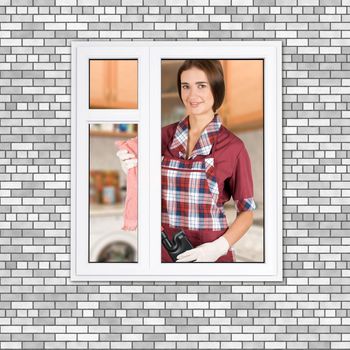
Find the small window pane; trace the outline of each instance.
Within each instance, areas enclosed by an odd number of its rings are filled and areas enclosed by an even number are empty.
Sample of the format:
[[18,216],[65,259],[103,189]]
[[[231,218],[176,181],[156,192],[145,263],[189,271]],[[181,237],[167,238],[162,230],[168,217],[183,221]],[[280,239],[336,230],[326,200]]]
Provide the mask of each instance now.
[[90,64],[89,109],[138,109],[138,97],[137,93],[138,87],[138,60],[90,60]]

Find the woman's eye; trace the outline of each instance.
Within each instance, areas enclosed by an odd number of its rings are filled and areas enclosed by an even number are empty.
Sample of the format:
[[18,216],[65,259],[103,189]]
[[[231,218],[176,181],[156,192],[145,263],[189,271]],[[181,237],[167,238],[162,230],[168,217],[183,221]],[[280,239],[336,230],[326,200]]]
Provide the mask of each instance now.
[[201,89],[206,87],[206,85],[204,84],[200,84],[199,87]]
[[184,89],[188,89],[188,86],[184,85],[181,87]]

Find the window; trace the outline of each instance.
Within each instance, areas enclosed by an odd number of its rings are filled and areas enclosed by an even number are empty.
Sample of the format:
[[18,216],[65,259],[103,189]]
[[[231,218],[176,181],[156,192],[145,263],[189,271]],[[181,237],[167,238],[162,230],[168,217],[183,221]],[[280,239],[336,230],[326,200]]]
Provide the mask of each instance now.
[[[72,253],[71,270],[72,280],[281,280],[282,276],[281,110],[281,44],[277,42],[208,42],[72,42]],[[171,217],[171,203],[164,200],[164,193],[169,190],[162,179],[161,163],[165,170],[162,141],[170,147],[170,140],[162,139],[161,128],[184,119],[190,107],[196,109],[199,102],[192,99],[192,107],[184,99],[185,93],[178,87],[177,76],[179,67],[189,60],[218,62],[223,71],[225,90],[223,102],[216,112],[220,123],[230,139],[238,141],[250,161],[254,186],[254,199],[256,206],[253,224],[244,236],[234,244],[232,255],[235,261],[166,263],[160,230],[165,221],[164,215]],[[208,210],[225,211],[229,227],[235,219],[244,198],[248,196],[248,184],[244,180],[246,173],[237,173],[248,164],[243,158],[241,149],[224,147],[226,153],[212,156],[214,148],[207,154],[198,152],[199,144],[195,143],[192,163],[190,171],[203,171],[199,176],[206,189]],[[128,169],[124,170],[116,153],[129,146],[133,142],[135,163],[133,175]],[[181,221],[187,240],[193,243],[193,237],[189,236],[192,224]],[[183,206],[193,206],[198,192],[193,185],[190,198]],[[203,89],[206,84],[193,84],[190,75],[184,88]],[[225,232],[227,226],[215,227],[210,231],[217,231],[215,239]],[[179,168],[191,158],[191,154],[182,157],[179,152]],[[213,176],[208,179],[206,163],[214,165]],[[213,92],[212,81],[208,78],[207,83],[215,102],[218,94]],[[194,221],[202,220],[200,210],[195,209]],[[171,242],[173,233],[165,232]],[[169,228],[176,226],[169,220]],[[244,193],[235,197],[237,191]]]

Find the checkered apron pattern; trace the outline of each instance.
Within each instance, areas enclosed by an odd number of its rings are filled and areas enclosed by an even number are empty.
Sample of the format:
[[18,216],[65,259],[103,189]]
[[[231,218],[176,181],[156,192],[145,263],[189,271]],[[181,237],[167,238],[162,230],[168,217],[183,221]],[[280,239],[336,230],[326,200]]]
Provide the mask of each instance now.
[[218,206],[217,202],[219,194],[218,187],[214,172],[214,158],[206,158],[202,161],[181,160],[168,158],[163,158],[162,165],[162,223],[167,224],[171,227],[176,227],[184,229],[221,231],[227,228],[227,220],[222,206]]

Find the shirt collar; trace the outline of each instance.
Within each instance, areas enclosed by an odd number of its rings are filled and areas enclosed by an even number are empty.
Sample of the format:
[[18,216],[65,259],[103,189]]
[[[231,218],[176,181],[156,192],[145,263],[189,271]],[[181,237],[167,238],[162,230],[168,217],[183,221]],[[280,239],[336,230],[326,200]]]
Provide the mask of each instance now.
[[[213,145],[216,139],[217,133],[221,126],[221,122],[220,117],[216,114],[209,124],[206,127],[199,138],[189,158],[190,159],[194,159],[198,155],[206,155],[210,154]],[[174,138],[170,147],[170,149],[178,151],[180,158],[186,158],[186,152],[188,136],[189,124],[189,119],[187,115],[186,117],[179,122],[176,129]]]

